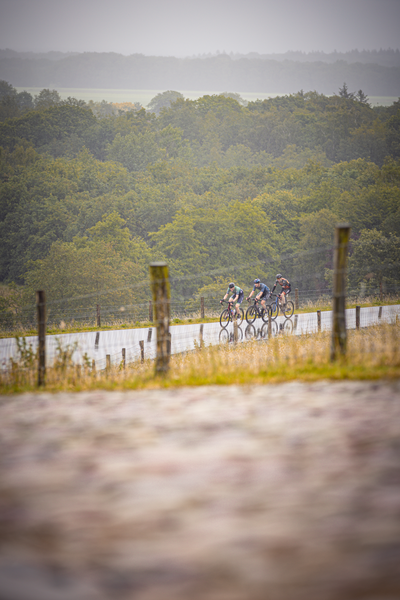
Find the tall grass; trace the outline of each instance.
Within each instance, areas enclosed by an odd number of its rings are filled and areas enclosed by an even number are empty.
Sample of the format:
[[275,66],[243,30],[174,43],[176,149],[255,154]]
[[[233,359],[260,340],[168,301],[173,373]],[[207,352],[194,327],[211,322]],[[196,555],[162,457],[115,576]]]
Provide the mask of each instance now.
[[[331,332],[298,336],[282,333],[271,339],[219,345],[200,348],[195,346],[193,351],[171,356],[169,374],[164,377],[155,377],[154,372],[154,362],[150,360],[128,364],[125,369],[122,364],[98,371],[86,356],[83,365],[74,364],[72,357],[75,348],[58,346],[55,363],[47,368],[45,389],[49,391],[69,390],[74,391],[94,389],[128,389],[216,384],[253,384],[286,381],[296,379],[309,380],[326,379],[365,379],[400,376],[400,325],[398,319],[396,323],[379,325],[359,330],[348,330],[347,355],[334,362],[330,361]],[[20,340],[20,357],[0,373],[0,389],[2,393],[30,391],[37,389],[37,356]]]

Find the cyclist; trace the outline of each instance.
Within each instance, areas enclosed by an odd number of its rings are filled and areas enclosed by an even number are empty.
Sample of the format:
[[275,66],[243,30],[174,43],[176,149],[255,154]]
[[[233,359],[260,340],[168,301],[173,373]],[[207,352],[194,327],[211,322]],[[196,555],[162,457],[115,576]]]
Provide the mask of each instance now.
[[255,278],[253,289],[247,298],[248,301],[252,297],[254,292],[259,292],[256,295],[256,299],[261,300],[262,307],[266,310],[266,301],[270,295],[270,291],[269,287],[265,284],[261,282],[259,278]]
[[239,309],[244,297],[244,293],[242,289],[231,282],[228,287],[227,291],[223,299],[219,302],[223,305],[223,300],[226,300],[229,294],[233,294],[228,302],[232,303],[236,303],[235,307],[238,319],[242,318],[241,317]]
[[279,272],[276,276],[276,280],[272,289],[272,293],[273,293],[278,283],[281,287],[281,293],[278,295],[281,302],[284,306],[286,303],[286,297],[291,291],[291,285],[289,281],[282,276]]

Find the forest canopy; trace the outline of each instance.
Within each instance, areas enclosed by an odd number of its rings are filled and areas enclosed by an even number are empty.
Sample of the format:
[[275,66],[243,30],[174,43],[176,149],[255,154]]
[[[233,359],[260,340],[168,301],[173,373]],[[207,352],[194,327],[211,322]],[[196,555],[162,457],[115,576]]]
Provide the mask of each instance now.
[[203,294],[218,296],[232,278],[248,291],[255,276],[272,285],[278,269],[300,289],[322,294],[330,289],[334,223],[347,220],[352,228],[350,285],[364,294],[382,288],[396,292],[400,283],[400,100],[389,107],[371,108],[366,95],[343,86],[331,98],[311,91],[243,104],[232,94],[204,96],[195,101],[178,97],[155,113],[138,107],[100,117],[89,105],[71,98],[63,102],[55,91],[45,90],[36,98],[21,97],[9,83],[0,81],[0,237],[0,278],[2,292],[0,309],[16,315],[16,302],[31,302],[36,289],[45,288],[49,299],[85,307],[98,301],[120,305],[142,303],[149,299],[147,271],[150,260],[167,260],[173,280],[173,296],[189,302]]

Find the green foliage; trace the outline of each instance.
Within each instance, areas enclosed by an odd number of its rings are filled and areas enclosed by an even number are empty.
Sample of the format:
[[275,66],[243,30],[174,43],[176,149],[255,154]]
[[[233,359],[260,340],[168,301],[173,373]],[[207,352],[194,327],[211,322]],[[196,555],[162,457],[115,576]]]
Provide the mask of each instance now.
[[39,110],[41,109],[45,109],[56,106],[61,104],[61,98],[59,94],[56,90],[44,89],[35,97],[34,102],[35,108]]
[[32,367],[37,364],[38,352],[33,350],[32,344],[28,344],[25,337],[16,336],[15,338],[16,342],[18,355],[17,356],[17,364],[24,369],[28,369]]
[[142,171],[146,169],[148,165],[162,159],[164,155],[163,150],[157,146],[157,134],[150,132],[143,133],[131,133],[123,137],[118,133],[109,147],[107,155],[108,160],[119,162],[130,171]]
[[[0,103],[5,99],[16,115],[0,124],[0,237],[0,282],[18,284],[18,293],[8,290],[0,299],[0,311],[14,322],[22,302],[32,302],[36,289],[45,288],[54,314],[60,305],[82,311],[102,300],[120,307],[136,305],[148,299],[147,276],[148,263],[154,260],[167,260],[173,280],[172,294],[190,301],[202,294],[213,293],[227,280],[238,281],[247,291],[256,275],[272,286],[276,270],[281,270],[298,289],[326,293],[330,285],[325,276],[332,267],[332,238],[335,222],[349,221],[354,242],[352,261],[361,274],[362,261],[371,262],[361,251],[372,232],[393,245],[400,236],[400,182],[398,104],[378,111],[371,108],[363,95],[349,93],[328,97],[313,91],[245,104],[234,94],[209,95],[191,102],[179,96],[171,103],[171,95],[158,115],[145,110],[96,116],[90,108],[71,98],[63,102],[55,91],[43,90],[30,105],[28,96],[24,109],[13,86],[0,81]],[[375,285],[380,276],[384,286],[398,286],[399,278],[395,260],[389,274],[354,277],[354,285]]]
[[398,278],[400,263],[400,238],[392,234],[385,236],[385,234],[375,229],[363,230],[358,240],[353,242],[353,252],[349,262],[349,274],[350,280],[356,284],[362,283],[361,288],[365,291],[372,292],[385,284],[393,284]]
[[158,115],[163,108],[170,108],[171,104],[175,102],[179,99],[183,99],[185,97],[180,92],[172,91],[168,91],[159,93],[149,102],[148,106],[148,110],[157,114]]
[[95,117],[88,108],[66,104],[61,106],[55,105],[41,110],[31,111],[20,117],[13,119],[9,119],[0,125],[0,137],[2,140],[2,144],[12,150],[19,144],[21,139],[31,142],[34,147],[43,151],[49,150],[51,152],[55,144],[64,143],[75,136],[79,138],[91,126],[95,123]]

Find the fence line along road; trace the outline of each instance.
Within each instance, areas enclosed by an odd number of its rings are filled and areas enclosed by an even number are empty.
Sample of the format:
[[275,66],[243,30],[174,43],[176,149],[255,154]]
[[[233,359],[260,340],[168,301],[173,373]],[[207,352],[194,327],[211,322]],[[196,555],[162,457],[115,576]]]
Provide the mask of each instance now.
[[[155,359],[157,339],[156,327],[108,331],[75,333],[46,336],[46,362],[51,365],[57,354],[57,347],[61,347],[63,350],[77,346],[73,353],[72,358],[77,364],[95,360],[97,370],[106,368],[106,355],[110,355],[111,364],[119,364],[123,360],[122,349],[125,349],[125,363],[141,360],[141,341],[145,359]],[[226,330],[222,330],[219,323],[209,323],[205,324],[188,324],[171,326],[171,354],[192,350],[196,347],[200,347],[233,341],[234,336],[233,325],[229,325]],[[297,335],[316,333],[318,329],[318,319],[317,312],[295,314],[289,319],[280,316],[272,323],[271,336],[281,333],[291,333]],[[361,307],[359,316],[360,328],[368,327],[382,323],[393,323],[400,315],[400,305],[387,305],[378,307]],[[258,319],[249,328],[244,320],[238,332],[238,342],[256,338],[262,340],[268,339],[268,325]],[[15,338],[0,339],[0,360],[2,369],[9,369],[10,359],[17,360],[19,354]],[[321,331],[330,331],[332,326],[332,311],[321,311]],[[356,329],[356,308],[346,309],[346,325],[348,329]],[[27,345],[36,351],[38,343],[37,336],[26,337]]]

